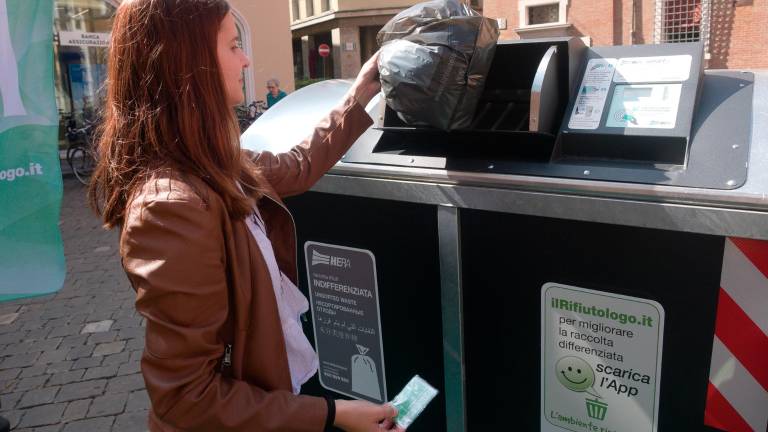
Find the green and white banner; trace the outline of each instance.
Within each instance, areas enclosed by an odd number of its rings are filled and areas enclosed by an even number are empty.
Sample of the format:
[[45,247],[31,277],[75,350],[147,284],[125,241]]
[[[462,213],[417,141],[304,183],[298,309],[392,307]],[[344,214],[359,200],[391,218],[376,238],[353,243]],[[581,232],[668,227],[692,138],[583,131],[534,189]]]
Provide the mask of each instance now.
[[0,301],[55,292],[62,287],[65,275],[65,265],[61,235],[58,226],[63,187],[58,154],[58,114],[55,99],[53,60],[53,0],[0,0],[0,117]]

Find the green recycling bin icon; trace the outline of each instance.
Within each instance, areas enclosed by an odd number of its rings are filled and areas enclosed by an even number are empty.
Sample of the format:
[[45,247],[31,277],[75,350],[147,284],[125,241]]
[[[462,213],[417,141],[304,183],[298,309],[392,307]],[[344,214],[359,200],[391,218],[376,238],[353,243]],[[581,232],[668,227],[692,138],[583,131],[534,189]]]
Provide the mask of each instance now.
[[602,402],[597,399],[586,399],[587,414],[590,418],[602,421],[605,419],[607,413],[608,405],[607,403]]

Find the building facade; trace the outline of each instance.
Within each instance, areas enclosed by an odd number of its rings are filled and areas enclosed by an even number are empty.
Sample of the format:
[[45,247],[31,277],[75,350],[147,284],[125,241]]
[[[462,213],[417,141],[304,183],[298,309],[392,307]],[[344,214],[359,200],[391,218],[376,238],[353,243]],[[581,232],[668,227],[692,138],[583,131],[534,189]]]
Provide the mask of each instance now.
[[291,92],[295,88],[292,62],[290,20],[289,12],[283,3],[279,1],[228,0],[232,7],[243,37],[243,48],[251,60],[251,66],[247,71],[248,79],[252,79],[252,83],[246,83],[246,101],[261,100],[266,100],[266,81],[271,78],[276,78],[280,81],[282,89]]
[[708,68],[768,68],[768,58],[766,48],[768,44],[768,33],[763,29],[768,22],[768,0],[484,0],[484,15],[498,19],[502,39],[512,39],[570,35],[582,37],[589,44],[595,46],[644,44],[668,42],[703,41]]
[[[356,76],[362,65],[378,48],[376,37],[378,32],[387,21],[402,10],[419,2],[419,0],[289,0],[289,8],[291,19],[291,29],[293,40],[294,73],[297,78],[303,80],[337,78],[352,78]],[[330,54],[326,57],[321,56],[317,48],[326,44],[330,49]],[[482,7],[482,0],[469,0],[473,7],[477,9]]]
[[[113,17],[120,0],[54,0],[54,39],[55,76],[57,104],[63,121],[72,117],[78,124],[92,118],[101,107],[106,70],[107,56]],[[271,78],[280,79],[283,89],[290,91],[294,90],[289,12],[282,2],[256,2],[252,0],[229,0],[241,37],[243,48],[253,63],[244,73],[244,92],[246,102],[266,99],[266,81]]]

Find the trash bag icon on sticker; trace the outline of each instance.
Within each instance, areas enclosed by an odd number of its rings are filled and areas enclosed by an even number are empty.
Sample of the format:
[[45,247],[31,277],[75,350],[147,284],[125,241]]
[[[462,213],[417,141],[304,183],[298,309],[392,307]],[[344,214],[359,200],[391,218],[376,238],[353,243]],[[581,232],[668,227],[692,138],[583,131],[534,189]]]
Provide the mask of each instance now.
[[366,355],[369,350],[367,347],[356,344],[359,354],[352,355],[351,362],[352,377],[351,382],[353,392],[370,397],[378,401],[382,400],[381,392],[376,364],[372,358]]

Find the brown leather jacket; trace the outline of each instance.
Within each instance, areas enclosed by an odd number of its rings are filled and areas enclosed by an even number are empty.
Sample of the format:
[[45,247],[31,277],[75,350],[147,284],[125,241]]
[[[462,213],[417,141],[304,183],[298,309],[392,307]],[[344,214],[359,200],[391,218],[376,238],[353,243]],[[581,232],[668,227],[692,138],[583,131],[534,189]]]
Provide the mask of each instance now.
[[[293,395],[283,334],[269,272],[257,246],[244,221],[231,219],[220,197],[201,180],[169,172],[143,185],[131,199],[121,231],[120,248],[123,266],[137,294],[135,307],[146,319],[146,344],[141,363],[141,368],[151,402],[149,429],[154,432],[199,431],[212,432],[241,431],[322,432],[328,412],[327,403],[321,398]],[[276,155],[270,153],[250,154],[261,168],[268,183],[266,196],[257,203],[268,229],[280,269],[297,285],[295,225],[280,198],[305,192],[332,167],[373,121],[353,98],[349,98],[321,122],[309,138],[288,152]],[[227,344],[232,346],[231,367],[222,361]]]

